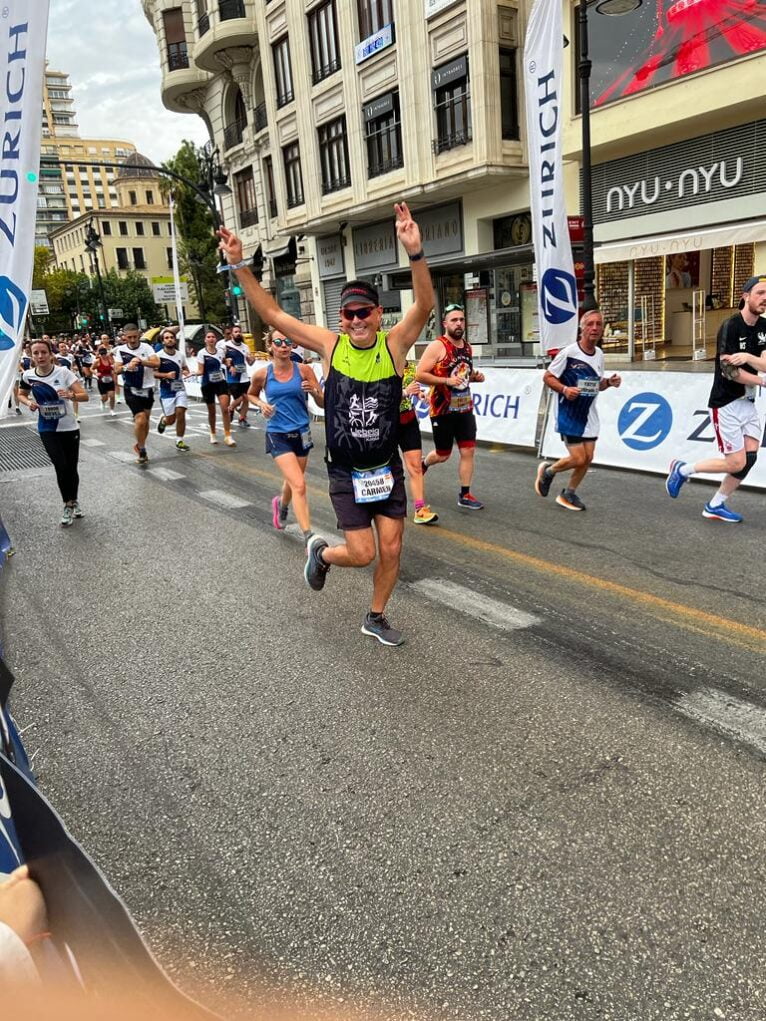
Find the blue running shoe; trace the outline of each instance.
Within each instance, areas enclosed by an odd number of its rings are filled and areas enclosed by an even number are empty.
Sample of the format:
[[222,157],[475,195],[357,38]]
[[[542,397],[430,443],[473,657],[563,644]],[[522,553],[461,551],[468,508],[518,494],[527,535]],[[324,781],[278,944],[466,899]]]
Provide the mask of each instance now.
[[665,484],[666,491],[671,498],[677,498],[683,485],[687,481],[687,477],[681,474],[680,469],[686,463],[680,460],[673,460],[670,465],[670,469]]
[[744,520],[741,515],[729,509],[723,504],[716,507],[711,507],[709,503],[703,507],[702,516],[706,518],[719,520],[728,523],[740,523]]

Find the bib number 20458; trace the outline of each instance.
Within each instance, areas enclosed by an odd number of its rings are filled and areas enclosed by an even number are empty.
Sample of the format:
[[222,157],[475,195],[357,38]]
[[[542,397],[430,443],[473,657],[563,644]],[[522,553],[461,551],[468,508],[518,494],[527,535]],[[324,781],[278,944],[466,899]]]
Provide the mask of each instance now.
[[364,503],[375,502],[387,499],[393,490],[394,482],[393,476],[390,466],[380,468],[368,471],[352,471],[352,479],[355,503]]

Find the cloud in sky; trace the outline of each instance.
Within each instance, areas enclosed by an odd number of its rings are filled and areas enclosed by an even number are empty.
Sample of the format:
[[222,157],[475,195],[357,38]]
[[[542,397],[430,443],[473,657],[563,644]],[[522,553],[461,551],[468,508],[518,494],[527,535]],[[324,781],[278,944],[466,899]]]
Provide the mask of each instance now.
[[50,0],[47,55],[51,68],[69,73],[73,88],[74,105],[78,115],[79,130],[81,137],[112,138],[133,142],[140,152],[157,162],[172,156],[186,137],[199,144],[208,140],[203,121],[196,114],[176,114],[166,110],[161,101],[161,71],[156,38],[143,12],[140,0]]

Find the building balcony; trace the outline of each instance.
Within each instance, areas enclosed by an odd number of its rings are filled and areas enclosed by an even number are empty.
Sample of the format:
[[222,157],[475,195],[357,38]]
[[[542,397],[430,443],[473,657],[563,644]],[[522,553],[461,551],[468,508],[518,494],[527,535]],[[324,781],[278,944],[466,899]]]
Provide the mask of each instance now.
[[241,228],[245,228],[257,225],[258,221],[258,214],[257,209],[246,209],[240,211],[239,219]]
[[241,143],[243,139],[243,133],[246,126],[246,120],[237,119],[224,127],[223,136],[223,149],[226,151]]
[[168,46],[168,63],[163,66],[163,73],[161,97],[164,106],[169,110],[180,113],[188,113],[187,96],[199,89],[207,83],[210,77],[208,73],[190,64],[186,49],[180,50],[180,44],[176,44],[172,57]]
[[206,70],[218,73],[222,69],[216,57],[221,51],[242,47],[255,47],[257,43],[257,29],[253,7],[254,0],[218,0],[209,13],[198,20],[198,39],[194,47],[194,63]]
[[258,104],[254,109],[253,114],[253,124],[254,132],[259,132],[268,126],[266,102]]
[[176,43],[169,43],[167,46],[167,65],[169,71],[173,71],[187,69],[189,66],[187,47],[185,42],[180,42]]

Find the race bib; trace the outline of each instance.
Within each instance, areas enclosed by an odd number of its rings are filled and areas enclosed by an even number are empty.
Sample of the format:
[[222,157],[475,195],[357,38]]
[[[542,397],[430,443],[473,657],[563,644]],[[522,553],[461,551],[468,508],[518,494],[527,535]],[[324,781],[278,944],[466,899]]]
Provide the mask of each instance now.
[[745,385],[745,397],[751,401],[755,401],[758,394],[760,388],[755,385]]
[[467,412],[473,410],[473,400],[470,393],[453,390],[450,402],[450,411],[455,412]]
[[102,383],[106,383],[111,382],[113,381],[113,377],[110,375],[103,375],[99,378]]
[[40,405],[39,406],[40,415],[43,419],[50,420],[57,420],[63,418],[66,413],[66,406],[64,400]]
[[182,380],[170,380],[170,386],[171,392],[176,393],[184,390],[184,384]]
[[149,388],[130,388],[132,395],[136,397],[145,398],[149,396]]
[[221,370],[217,370],[209,373],[208,376],[209,382],[214,383],[220,382],[224,380],[224,374]]
[[576,384],[580,392],[580,396],[595,397],[600,391],[600,379],[588,377],[579,379]]
[[301,432],[300,435],[301,443],[304,449],[309,449],[312,445],[312,439],[310,429],[305,429],[307,430]]
[[352,471],[352,480],[354,492],[355,503],[364,503],[380,501],[388,498],[392,491],[394,483],[393,475],[390,466],[380,468],[368,471]]

